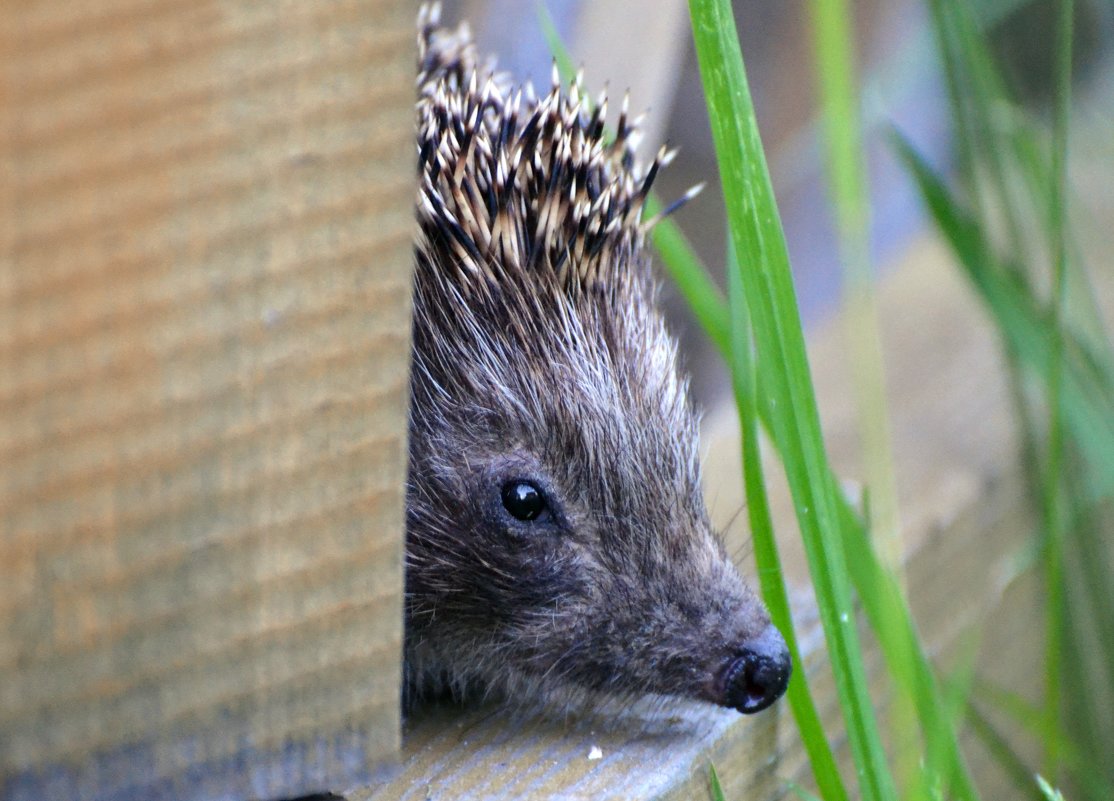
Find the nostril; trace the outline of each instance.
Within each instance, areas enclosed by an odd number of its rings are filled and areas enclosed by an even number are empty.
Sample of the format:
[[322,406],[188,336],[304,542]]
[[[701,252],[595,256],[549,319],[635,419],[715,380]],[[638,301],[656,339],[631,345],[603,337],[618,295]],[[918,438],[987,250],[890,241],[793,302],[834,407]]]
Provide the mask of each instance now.
[[738,657],[728,665],[724,684],[725,704],[745,714],[755,713],[768,707],[783,694],[788,684],[792,669],[789,654],[783,639],[777,629],[771,625],[757,637],[743,643]]

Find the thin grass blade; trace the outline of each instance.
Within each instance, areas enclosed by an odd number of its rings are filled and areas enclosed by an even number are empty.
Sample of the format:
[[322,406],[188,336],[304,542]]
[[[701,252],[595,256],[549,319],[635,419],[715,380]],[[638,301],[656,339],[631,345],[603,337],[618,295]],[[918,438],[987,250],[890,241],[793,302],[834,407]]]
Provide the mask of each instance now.
[[807,554],[862,796],[866,801],[894,798],[895,790],[880,739],[861,656],[835,498],[835,489],[824,449],[784,239],[752,107],[730,4],[724,0],[689,0],[694,36],[733,240],[744,269],[740,271],[753,324],[763,389],[770,394],[759,402],[768,409],[772,432],[781,452]]
[[731,353],[730,370],[742,437],[742,458],[747,507],[761,592],[774,623],[785,637],[795,668],[786,694],[805,747],[816,784],[826,801],[846,801],[848,797],[810,691],[792,618],[771,516],[759,444],[756,379],[750,321],[739,267],[734,248],[729,239],[727,265],[728,296],[731,324]]

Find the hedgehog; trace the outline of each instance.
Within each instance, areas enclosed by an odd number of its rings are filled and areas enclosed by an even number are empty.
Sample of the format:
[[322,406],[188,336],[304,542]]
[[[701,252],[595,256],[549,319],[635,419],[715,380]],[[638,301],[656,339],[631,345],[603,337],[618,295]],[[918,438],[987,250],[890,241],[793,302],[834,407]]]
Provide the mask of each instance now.
[[407,710],[430,696],[461,699],[497,697],[518,705],[568,704],[570,699],[685,699],[754,713],[783,695],[792,669],[786,645],[760,600],[741,578],[709,520],[702,494],[697,421],[678,362],[677,346],[663,323],[645,241],[651,222],[642,220],[648,191],[671,155],[664,150],[644,169],[634,157],[638,123],[630,121],[625,98],[615,131],[605,131],[606,97],[589,107],[577,81],[564,90],[554,68],[553,87],[543,97],[479,60],[465,23],[452,30],[440,27],[438,6],[429,4],[420,11],[417,117],[418,186],[406,519],[404,696]]

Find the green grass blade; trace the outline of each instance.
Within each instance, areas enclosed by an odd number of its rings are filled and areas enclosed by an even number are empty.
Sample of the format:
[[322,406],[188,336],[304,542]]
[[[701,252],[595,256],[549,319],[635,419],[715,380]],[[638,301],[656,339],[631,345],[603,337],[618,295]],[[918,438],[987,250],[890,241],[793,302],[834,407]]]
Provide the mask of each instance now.
[[1050,726],[1048,718],[1043,709],[1034,705],[1015,692],[1004,689],[992,683],[975,678],[975,693],[981,701],[988,703],[1009,716],[1042,743],[1049,739],[1057,739],[1056,748],[1063,762],[1072,772],[1073,778],[1087,795],[1096,799],[1114,799],[1114,785],[1104,776],[1100,766],[1091,762],[1081,748],[1058,726]]
[[[544,38],[557,65],[559,73],[565,81],[571,79],[576,73],[576,67],[568,50],[564,45],[553,19],[544,2],[539,1],[536,6],[539,24]],[[585,100],[590,104],[590,98],[585,95]]]
[[[724,358],[728,358],[730,352],[729,317],[727,306],[718,288],[688,241],[675,223],[667,218],[656,223],[651,232],[652,243],[660,255],[662,263],[703,329]],[[646,215],[651,217],[659,213],[662,207],[658,200],[652,196],[646,202]]]
[[[911,616],[892,579],[886,578],[883,566],[872,557],[864,528],[844,498],[838,498],[839,511],[847,538],[846,552],[857,556],[851,562],[850,576],[874,630],[885,629],[901,633],[881,640],[890,674],[909,678],[919,689],[906,688],[914,697],[922,730],[935,732],[930,736],[946,756],[929,760],[934,764],[946,764],[959,798],[977,798],[961,756],[944,717],[937,712],[944,709],[929,663],[919,644]],[[757,454],[743,454],[750,520],[763,595],[775,621],[790,639],[792,630],[787,608],[782,610],[784,588],[782,577],[772,569],[777,555],[764,488],[761,464]],[[747,380],[753,365],[739,364],[737,354],[741,353],[750,362],[750,351],[736,344],[732,348],[731,365],[737,400],[741,389],[744,402],[739,410],[744,440],[757,444],[757,435],[749,433],[755,406],[747,400],[752,393],[765,394],[755,383]],[[741,282],[732,248],[727,280]],[[764,428],[771,429],[768,408],[759,405]],[[690,248],[687,257],[695,267],[706,275],[706,271]],[[793,637],[790,645],[796,663],[800,665],[800,655]],[[810,717],[808,712],[799,712],[793,707],[799,727],[803,717]],[[789,688],[789,702],[794,706],[795,680]],[[724,312],[725,317],[746,313],[745,303],[741,311]],[[881,623],[888,616],[896,616],[896,622]],[[814,771],[824,771],[817,763],[813,755]],[[768,529],[771,533],[768,551],[765,537]],[[825,792],[825,798],[841,797]],[[763,486],[751,488],[752,480]],[[807,749],[809,735],[803,734]],[[729,338],[721,335],[711,339]],[[824,787],[818,776],[818,786]]]
[[[916,678],[915,699],[922,730],[936,732],[930,737],[943,744],[938,748],[946,756],[933,760],[933,764],[944,764],[959,797],[969,799],[977,797],[966,768],[944,717],[936,712],[943,708],[928,661],[920,647],[909,612],[902,598],[896,610],[884,611],[890,601],[886,593],[871,592],[869,588],[885,584],[882,567],[876,561],[851,571],[851,579],[877,632],[886,614],[898,616],[897,630],[904,632],[896,643],[892,637],[882,643],[891,674]],[[675,247],[658,248],[664,263],[674,276],[684,270],[700,276],[712,289],[695,291],[716,311],[698,316],[705,330],[726,358],[732,358],[727,343],[730,339],[726,324],[730,316],[715,288],[707,277],[708,273],[685,239],[678,234],[673,240]],[[848,540],[847,553],[867,545],[864,528],[845,500],[841,496],[837,502]],[[760,561],[760,581],[771,574],[762,567],[761,535],[764,525],[752,519],[751,524],[755,534],[756,555]],[[778,618],[776,592],[768,591],[763,584],[764,595],[779,626],[783,625]],[[768,404],[758,404],[761,421],[767,430],[773,430]],[[748,508],[752,516],[763,517],[762,507],[748,500]],[[759,374],[756,391],[759,397],[767,397],[763,377]],[[789,701],[792,707],[794,688],[791,684]],[[675,265],[679,257],[683,262],[679,268]],[[750,472],[747,477],[758,476],[759,472]],[[691,300],[689,291],[682,294]],[[655,230],[660,230],[663,222]]]
[[793,623],[769,506],[759,443],[756,379],[750,321],[738,261],[729,239],[727,265],[728,299],[731,323],[731,351],[730,370],[742,437],[742,458],[747,507],[761,591],[773,621],[785,638],[795,667],[787,692],[787,697],[805,747],[816,784],[826,801],[846,801],[848,797],[810,691],[802,657]]
[[1000,733],[968,698],[968,705],[965,711],[965,720],[971,732],[976,736],[998,764],[1013,782],[1019,795],[1014,797],[1031,801],[1040,801],[1044,797],[1032,783],[1032,769],[1016,751],[1007,738]]
[[[706,333],[720,350],[725,359],[734,360],[726,344],[730,338],[725,323],[730,316],[714,285],[707,277],[708,272],[679,231],[670,231],[667,248],[657,236],[666,224],[673,227],[668,219],[655,228],[655,241],[663,262],[672,276],[692,274],[699,278],[691,284],[697,289],[681,292],[693,308]],[[755,540],[755,551],[764,598],[777,625],[790,637],[788,610],[778,611],[783,602],[777,599],[784,591],[780,574],[767,567],[763,532],[773,525],[762,522],[770,516],[762,493],[748,488],[748,509]],[[921,685],[931,687],[931,670],[924,655],[917,646],[912,656],[897,658],[897,652],[906,650],[906,645],[890,649],[887,662],[893,672],[900,670],[911,676],[905,667],[911,658],[918,664],[917,673]],[[789,689],[788,698],[808,749],[818,738],[805,732],[814,730],[812,724],[801,722],[815,716],[803,707],[814,706],[811,699],[796,701],[796,679]],[[867,583],[878,584],[878,578],[867,578],[873,571],[852,571],[852,579],[859,594],[867,596],[868,617],[878,621],[882,616],[881,608],[888,602],[880,597],[872,599],[865,587]],[[941,708],[935,694],[922,692],[918,708],[929,712],[920,714],[922,728],[937,729],[942,722],[931,711]],[[860,543],[865,540],[865,532],[849,506],[841,499],[841,514],[850,533],[850,540]],[[961,777],[956,781],[963,790],[959,797],[975,798],[966,769],[958,759],[958,751],[952,742],[947,749],[959,766],[950,770]],[[744,454],[745,480],[762,482],[760,461],[754,456],[749,457]],[[812,763],[819,787],[825,788],[826,782],[820,777],[831,772],[827,758],[811,754]],[[749,436],[751,442],[757,443],[757,436],[746,434],[748,412],[755,406],[746,403],[740,411],[745,438]],[[914,631],[907,609],[902,602],[900,627],[906,631]],[[760,407],[762,422],[767,431],[772,428],[767,407]],[[841,798],[845,790],[824,789],[824,798]],[[801,664],[794,637],[789,641],[795,662]],[[771,541],[769,565],[776,559],[776,548]],[[711,313],[700,314],[698,310],[700,303],[712,309]],[[732,279],[734,261],[729,263],[729,280],[742,280],[738,276]],[[745,393],[748,398],[751,391],[765,395],[752,384]],[[757,470],[749,466],[751,462],[758,465]],[[705,283],[709,289],[698,288]],[[744,367],[743,376],[749,372]],[[838,779],[831,779],[832,786]]]
[[714,764],[709,763],[708,772],[709,770],[709,788],[712,801],[726,801],[718,775],[716,770]]
[[1085,730],[1097,733],[1089,739],[1098,747],[1104,747],[1097,731],[1101,728],[1093,717],[1103,713],[1087,698],[1092,686],[1104,685],[1114,689],[1114,595],[1110,591],[1108,530],[1103,527],[1107,521],[1105,508],[1084,504],[1076,492],[1068,495],[1071,505],[1068,528],[1071,533],[1075,570],[1072,578],[1078,582],[1078,600],[1068,603],[1065,609],[1070,631],[1077,628],[1071,624],[1073,615],[1088,620],[1093,626],[1100,655],[1097,668],[1101,676],[1091,676],[1088,682],[1080,677],[1091,674],[1083,655],[1071,656],[1071,649],[1078,650],[1084,646],[1075,638],[1070,639],[1066,657],[1071,677],[1080,679],[1076,684],[1075,710],[1069,713]]
[[822,801],[819,797],[794,782],[787,782],[787,788],[791,791],[802,801]]
[[[1012,352],[1046,383],[1051,380],[1055,343],[1046,312],[1041,308],[1028,284],[1019,276],[986,267],[993,258],[979,228],[954,199],[939,177],[904,139],[897,134],[894,147],[917,183],[920,193],[939,229],[954,251],[957,261],[985,304]],[[1097,501],[1109,496],[1114,489],[1114,392],[1111,377],[1104,374],[1098,362],[1070,332],[1065,330],[1063,345],[1062,409],[1064,422],[1071,432],[1089,466],[1086,477],[1088,499]]]
[[781,452],[809,562],[862,797],[868,801],[892,798],[896,793],[881,744],[861,657],[835,499],[835,487],[826,459],[784,239],[752,107],[730,4],[724,0],[689,0],[694,37],[709,113],[734,245],[744,268],[741,272],[757,344],[763,389],[770,394],[760,402],[768,409],[772,432]]
[[[899,644],[893,645],[892,638],[883,643],[888,667],[893,675],[913,676],[920,689],[916,692],[918,713],[922,729],[936,732],[936,741],[944,740],[942,748],[948,756],[942,761],[948,765],[958,797],[970,799],[977,798],[953,737],[949,736],[943,718],[935,713],[942,708],[929,663],[919,645],[909,611],[902,601],[896,613],[900,621],[898,629],[907,632]],[[883,610],[889,602],[884,593],[870,592],[869,588],[886,583],[875,575],[882,571],[880,564],[868,565],[864,568],[851,571],[852,581],[876,630],[880,627],[873,622],[883,619]],[[731,339],[726,328],[717,328],[730,316],[714,287],[705,297],[720,305],[722,311],[701,318],[707,333],[728,359],[728,348],[717,344]],[[840,512],[848,538],[847,553],[853,552],[866,542],[866,534],[856,515],[844,499],[839,498]],[[682,236],[677,238],[678,249],[659,251],[668,268],[679,251],[688,265],[681,268],[696,271],[707,280],[707,271]],[[762,423],[767,430],[773,430],[768,407],[760,404],[759,411]],[[763,526],[752,521],[752,528],[755,532],[756,554],[761,561],[759,538]],[[775,593],[768,592],[763,586],[764,596],[773,611],[776,607]],[[759,375],[757,394],[761,397],[767,396]],[[747,504],[752,515],[763,515],[759,508],[750,509],[751,501]],[[759,562],[760,580],[769,575]],[[794,689],[791,683],[789,700],[792,706]],[[909,670],[910,663],[916,665],[915,669]],[[678,270],[670,269],[672,275]]]
[[1038,774],[1035,778],[1040,791],[1047,801],[1065,801],[1063,794],[1059,790],[1055,788],[1042,776]]
[[870,528],[892,569],[900,571],[901,549],[882,356],[869,253],[869,203],[860,118],[855,81],[852,26],[853,16],[847,0],[814,0],[809,4],[814,46],[814,66],[822,112],[830,206],[834,212],[843,272],[844,309],[853,383],[857,400],[857,415],[867,482],[871,495]]
[[952,130],[960,160],[960,171],[973,180],[968,181],[975,216],[982,230],[991,231],[994,214],[999,212],[1003,216],[1004,243],[1009,255],[1007,262],[1012,266],[1018,265],[1018,257],[1030,244],[1030,238],[1019,214],[1018,196],[1012,192],[1008,172],[1008,165],[1016,162],[1015,153],[1000,146],[1000,115],[1007,92],[980,34],[974,8],[968,3],[955,3],[948,0],[929,0],[929,7],[943,70],[946,77],[953,120]]
[[[1065,594],[1064,619],[1065,630],[1062,674],[1064,708],[1058,721],[1060,734],[1071,741],[1077,749],[1083,763],[1093,768],[1096,776],[1101,778],[1109,785],[1114,779],[1114,774],[1109,761],[1109,738],[1102,734],[1109,724],[1109,703],[1096,703],[1096,689],[1101,693],[1103,678],[1092,671],[1093,665],[1086,652],[1087,646],[1082,635],[1083,625],[1078,617],[1094,614],[1096,608],[1083,609],[1071,592]],[[1072,521],[1066,528],[1073,538],[1081,533]],[[1097,801],[1111,801],[1113,795],[1091,796]],[[1074,773],[1069,777],[1074,782],[1078,779]],[[1070,720],[1070,736],[1066,722]]]
[[972,801],[979,798],[956,739],[947,703],[940,690],[930,663],[921,646],[915,625],[896,579],[883,566],[849,504],[841,500],[839,512],[843,521],[840,531],[845,538],[845,551],[854,557],[847,560],[850,576],[872,628],[876,633],[891,676],[900,690],[912,698],[924,737],[926,771],[930,779],[936,779],[953,797]]
[[[1067,631],[1065,625],[1064,545],[1065,541],[1063,485],[1061,473],[1064,453],[1062,415],[1062,395],[1064,364],[1064,338],[1062,320],[1066,281],[1067,240],[1065,230],[1065,217],[1067,200],[1065,170],[1071,63],[1073,8],[1072,0],[1060,0],[1057,43],[1057,86],[1052,148],[1052,190],[1049,206],[1049,226],[1053,249],[1053,294],[1048,328],[1051,340],[1050,377],[1047,384],[1048,404],[1048,440],[1043,505],[1046,548],[1044,563],[1046,603],[1044,704],[1050,726],[1059,726],[1062,708],[1061,687],[1061,656]],[[1058,782],[1060,760],[1055,738],[1045,743],[1045,772]]]
[[[847,0],[814,0],[809,4],[814,56],[814,67],[822,115],[830,205],[834,212],[843,274],[843,312],[868,496],[872,503],[863,509],[874,545],[893,574],[901,575],[902,550],[891,448],[882,354],[869,253],[869,201],[853,52],[853,15]],[[915,745],[894,750],[895,774],[906,798],[929,800],[933,784],[931,759],[926,762]],[[900,685],[893,697],[887,724],[897,742],[915,725],[915,701]],[[893,640],[901,632],[875,631],[881,640]],[[895,615],[885,614],[886,625],[900,626]]]
[[853,16],[847,0],[812,0],[809,6],[818,94],[821,105],[826,149],[826,167],[833,210],[837,220],[837,229],[843,239],[841,246],[850,251],[859,251],[844,266],[851,281],[870,285],[871,277],[865,253],[869,216],[868,194],[856,89],[851,27]]

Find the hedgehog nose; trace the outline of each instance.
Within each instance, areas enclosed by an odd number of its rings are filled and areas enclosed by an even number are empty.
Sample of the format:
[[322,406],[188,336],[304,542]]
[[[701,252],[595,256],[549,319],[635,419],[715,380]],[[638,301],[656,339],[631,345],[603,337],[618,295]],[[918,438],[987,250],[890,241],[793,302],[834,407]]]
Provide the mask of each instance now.
[[726,705],[746,714],[752,714],[767,708],[785,692],[791,674],[792,666],[790,656],[784,640],[779,631],[771,624],[759,635],[742,643],[738,655],[728,666],[725,684]]

